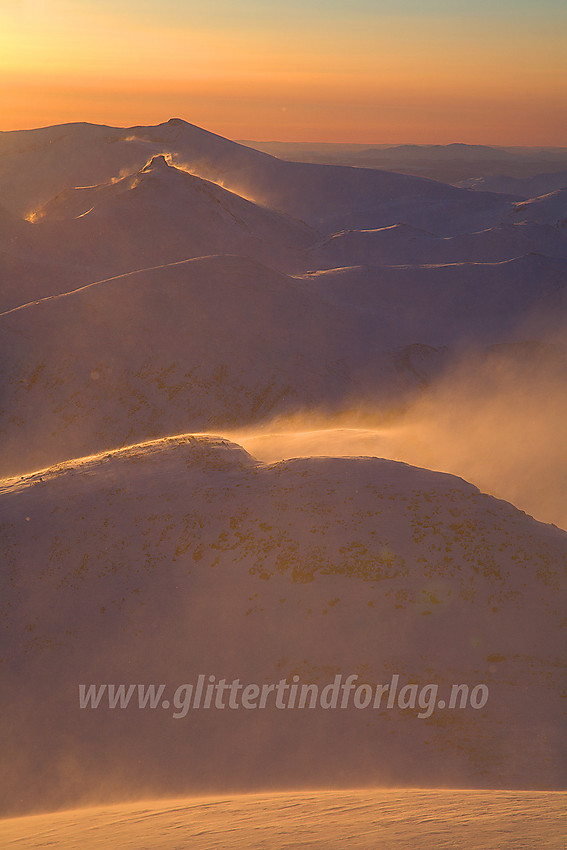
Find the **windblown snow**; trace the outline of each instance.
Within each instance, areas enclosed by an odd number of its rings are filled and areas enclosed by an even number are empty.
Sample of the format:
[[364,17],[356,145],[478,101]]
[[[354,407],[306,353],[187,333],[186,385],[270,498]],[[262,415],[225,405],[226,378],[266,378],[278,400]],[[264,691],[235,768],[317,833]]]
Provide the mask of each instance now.
[[[133,823],[146,817],[148,846],[173,847],[173,820],[190,847],[243,846],[407,847],[451,847],[419,820],[419,813],[458,836],[460,827],[448,812],[454,804],[471,822],[468,847],[559,847],[554,820],[567,777],[562,687],[567,529],[566,378],[567,192],[559,172],[498,180],[492,171],[460,185],[377,168],[283,160],[175,119],[157,126],[123,128],[78,124],[0,134],[0,524],[2,537],[0,674],[4,691],[0,735],[2,816],[97,805],[107,808],[2,821],[9,846],[118,846],[133,846]],[[175,717],[171,694],[200,675],[230,681],[328,685],[351,674],[372,689],[384,684],[487,687],[491,697],[481,707],[423,712],[415,704],[339,709],[192,710]],[[79,709],[78,684],[164,684],[169,695],[161,707]],[[425,152],[403,146],[382,156],[414,164],[422,155],[449,164],[466,153],[457,146]],[[523,843],[503,841],[503,813],[521,812]],[[469,788],[470,792],[354,790],[350,789]],[[536,839],[536,807],[549,821]],[[489,148],[475,152],[476,161],[499,159]]]

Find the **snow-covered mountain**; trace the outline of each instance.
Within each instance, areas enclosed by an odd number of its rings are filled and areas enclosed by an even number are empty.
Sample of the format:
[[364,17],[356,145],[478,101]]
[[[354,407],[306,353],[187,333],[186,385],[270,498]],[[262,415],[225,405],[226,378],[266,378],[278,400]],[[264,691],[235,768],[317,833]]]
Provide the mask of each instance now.
[[[12,689],[3,703],[2,752],[11,772],[2,772],[4,806],[60,806],[91,797],[112,799],[118,788],[129,795],[216,789],[356,784],[557,787],[565,780],[560,754],[565,742],[556,666],[564,645],[561,573],[567,556],[567,533],[534,521],[510,505],[485,495],[461,479],[375,458],[307,458],[266,466],[222,438],[181,436],[84,459],[3,483],[0,499],[5,544],[2,580],[3,678]],[[389,682],[397,672],[401,683],[438,683],[443,697],[451,683],[487,684],[491,695],[483,710],[439,708],[420,720],[412,709],[338,710],[193,711],[177,720],[165,709],[79,710],[77,683],[165,683],[169,700],[178,684],[196,681],[197,674],[259,683],[299,679],[324,685],[352,673],[365,683]]]
[[327,297],[319,283],[292,278],[237,256],[219,256],[193,260],[122,276],[23,307],[0,317],[0,382],[3,394],[1,467],[4,474],[41,465],[137,440],[195,429],[243,424],[274,414],[320,405],[334,407],[370,392],[376,404],[392,405],[416,384],[386,350],[395,341],[391,331],[385,340],[359,308],[351,310]]
[[567,170],[545,173],[529,177],[516,177],[501,175],[495,175],[487,177],[471,178],[454,184],[462,188],[470,188],[476,190],[501,193],[511,195],[515,195],[521,198],[527,199],[550,193],[567,187]]
[[35,213],[36,231],[48,230],[56,256],[76,266],[88,266],[101,277],[205,255],[239,253],[270,262],[276,267],[285,262],[285,256],[312,243],[317,235],[306,226],[282,214],[256,205],[217,185],[171,166],[163,156],[155,156],[137,174],[97,186],[63,191]]
[[[523,222],[515,224],[503,223],[486,230],[457,235],[452,237],[440,237],[426,231],[401,223],[373,230],[353,230],[341,231],[313,246],[307,253],[312,265],[318,268],[333,268],[352,265],[394,265],[459,263],[495,263],[516,258],[528,253],[538,253],[550,257],[567,257],[567,229],[559,229],[549,224]],[[512,215],[520,216],[515,205],[512,209]]]
[[[387,414],[421,391],[463,345],[489,345],[517,338],[517,331],[537,309],[545,317],[547,299],[561,290],[567,276],[567,260],[530,256],[502,263],[393,267],[350,267],[293,277],[279,273],[243,257],[225,255],[195,259],[124,275],[26,305],[0,316],[0,384],[4,405],[0,415],[0,468],[5,475],[134,441],[192,430],[231,428],[302,410],[317,408],[338,410],[365,403]],[[409,354],[414,346],[420,348],[419,366]]]
[[[240,253],[283,271],[304,271],[335,266],[475,262],[500,262],[533,251],[557,258],[567,256],[565,229],[556,225],[563,217],[561,196],[526,213],[514,197],[458,189],[432,180],[369,169],[287,162],[235,143],[177,119],[155,127],[116,128],[75,124],[41,130],[0,134],[0,189],[5,210],[0,210],[0,250],[9,256],[3,275],[0,310],[7,310],[37,298],[61,293],[81,285],[139,269],[212,254]],[[36,263],[35,273],[28,269],[22,285],[9,263]]]
[[469,144],[374,146],[351,143],[310,143],[266,141],[247,141],[242,143],[285,160],[373,168],[425,177],[466,188],[530,197],[563,187],[567,163],[567,148],[511,147],[507,148]]
[[[520,507],[561,523],[565,513],[549,508],[566,500],[565,454],[559,442],[566,384],[567,268],[565,189],[527,200],[374,169],[284,161],[174,119],[154,127],[121,128],[76,124],[0,135],[0,528],[2,536],[0,676],[4,687],[0,750],[9,768],[0,775],[4,812],[151,795],[261,788],[380,785],[565,788],[565,736],[559,700],[567,534],[476,488],[499,495],[500,480]],[[424,719],[399,706],[392,711],[203,711],[176,720],[168,710],[80,710],[78,683],[161,683],[173,688],[202,674],[266,683],[294,677],[323,685],[351,672],[374,685],[397,675],[406,682],[487,685],[491,700],[479,710],[436,711]],[[240,431],[247,448],[282,425],[303,456],[263,463],[227,436]],[[398,442],[424,469],[373,456],[398,450],[380,427],[400,428]],[[321,438],[300,432],[317,420],[338,429],[327,437],[331,457],[321,457]]]
[[563,188],[542,196],[536,197],[526,201],[515,204],[509,214],[510,220],[551,226],[560,231],[567,229],[567,188]]
[[308,278],[315,283],[322,298],[359,311],[368,319],[373,316],[375,329],[386,345],[418,343],[435,346],[481,343],[490,344],[507,341],[538,305],[554,294],[563,290],[567,282],[567,259],[544,257],[535,253],[498,263],[453,263],[437,265],[363,266],[331,269],[312,273]]
[[497,194],[471,192],[423,178],[370,169],[287,162],[220,137],[178,119],[174,119],[156,127],[114,128],[80,124],[20,133],[0,134],[0,191],[5,207],[22,215],[30,215],[64,189],[104,183],[113,178],[138,172],[154,155],[169,154],[173,163],[204,179],[220,183],[226,188],[258,203],[300,219],[329,233],[350,227],[379,227],[412,217],[421,222],[426,216],[434,220],[437,229],[460,232],[471,222],[491,221],[506,207],[506,199]]

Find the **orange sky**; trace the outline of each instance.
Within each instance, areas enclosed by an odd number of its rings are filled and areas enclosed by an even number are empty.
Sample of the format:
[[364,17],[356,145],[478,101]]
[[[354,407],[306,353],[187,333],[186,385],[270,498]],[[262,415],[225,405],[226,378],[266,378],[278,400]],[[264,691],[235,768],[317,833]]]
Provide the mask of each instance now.
[[160,122],[174,115],[232,138],[361,142],[412,142],[567,145],[567,48],[564,37],[567,14],[555,0],[531,4],[526,0],[501,0],[498,15],[487,0],[477,0],[473,15],[461,0],[421,2],[414,0],[351,0],[350,5],[339,0],[288,0],[285,7],[258,6],[259,0],[209,0],[208,13],[191,0],[99,1],[96,6],[89,0],[3,0],[0,10],[0,129],[15,129],[80,120],[126,126]]

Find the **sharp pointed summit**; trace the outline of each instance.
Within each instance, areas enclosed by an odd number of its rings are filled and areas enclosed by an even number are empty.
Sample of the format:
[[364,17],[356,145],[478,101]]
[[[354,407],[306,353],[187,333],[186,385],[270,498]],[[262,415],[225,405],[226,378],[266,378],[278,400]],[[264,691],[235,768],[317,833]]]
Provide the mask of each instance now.
[[150,173],[165,173],[176,170],[167,160],[165,154],[159,154],[152,157],[144,167],[140,170],[139,174]]

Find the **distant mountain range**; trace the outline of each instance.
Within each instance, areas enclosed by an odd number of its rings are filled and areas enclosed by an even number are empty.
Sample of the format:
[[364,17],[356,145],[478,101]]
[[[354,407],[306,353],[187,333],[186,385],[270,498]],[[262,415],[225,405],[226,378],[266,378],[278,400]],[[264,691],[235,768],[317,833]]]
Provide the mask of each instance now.
[[[430,178],[465,186],[482,187],[486,180],[485,190],[517,194],[527,197],[564,187],[567,164],[567,148],[537,147],[504,147],[456,143],[445,145],[366,145],[360,144],[268,142],[246,141],[249,146],[288,160],[372,168],[381,168]],[[530,189],[524,187],[523,181],[533,177],[535,182]],[[535,188],[540,177],[548,177],[541,189]]]
[[[402,146],[376,155],[414,161],[486,163],[471,188],[379,168],[287,161],[173,119],[157,126],[124,128],[77,124],[0,134],[0,522],[2,536],[0,676],[4,690],[0,731],[2,814],[113,799],[257,788],[387,785],[480,788],[565,788],[566,739],[560,688],[567,533],[523,513],[563,523],[567,475],[561,427],[567,413],[567,189],[522,174],[539,191],[529,198],[490,182],[490,164],[562,157],[560,152]],[[155,710],[81,710],[77,704],[79,683],[163,683],[174,687],[204,674],[264,683],[287,679],[325,684],[350,673],[369,683],[390,682],[487,685],[491,700],[480,709],[437,710],[425,719],[399,705],[395,711],[203,711],[175,720],[165,702]],[[387,426],[433,470],[375,456],[388,443]],[[265,463],[228,437],[238,431],[244,444],[257,445],[285,434]],[[333,425],[321,437],[310,421]]]

